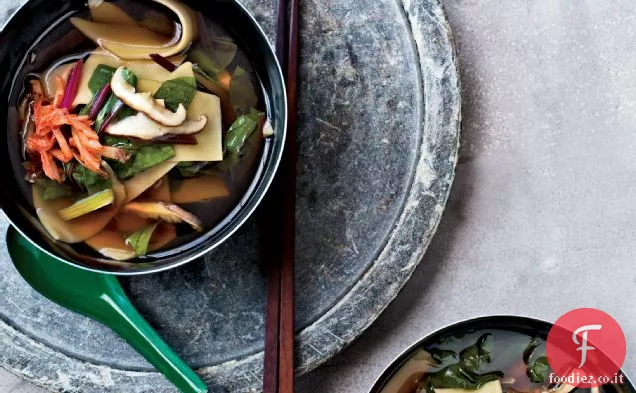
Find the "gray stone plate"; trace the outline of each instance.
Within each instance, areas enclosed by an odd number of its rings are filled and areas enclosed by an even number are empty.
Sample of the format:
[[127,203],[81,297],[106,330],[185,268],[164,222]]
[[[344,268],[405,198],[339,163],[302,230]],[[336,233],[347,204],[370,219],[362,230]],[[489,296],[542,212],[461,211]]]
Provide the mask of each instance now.
[[[449,27],[438,0],[352,2],[348,0],[302,1],[302,37],[300,90],[297,273],[297,371],[308,372],[336,354],[362,333],[397,294],[420,261],[440,219],[454,174],[460,122],[460,95],[456,61]],[[254,218],[226,243],[200,261],[172,271],[121,280],[136,306],[173,348],[204,377],[212,392],[256,392],[261,384],[263,350],[265,278],[259,254],[259,237],[268,225]],[[107,328],[54,305],[30,289],[13,269],[4,246],[0,255],[0,364],[14,373],[51,390],[73,392],[172,392],[175,388]],[[274,34],[274,0],[245,1],[272,38]]]

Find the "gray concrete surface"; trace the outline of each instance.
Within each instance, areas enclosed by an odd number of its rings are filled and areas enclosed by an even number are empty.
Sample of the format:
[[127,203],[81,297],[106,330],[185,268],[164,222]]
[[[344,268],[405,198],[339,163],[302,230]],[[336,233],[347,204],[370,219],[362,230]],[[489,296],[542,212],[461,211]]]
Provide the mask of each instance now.
[[[634,260],[636,217],[632,196],[636,185],[636,162],[632,159],[636,148],[636,76],[636,9],[632,0],[567,0],[511,0],[507,2],[472,0],[445,0],[445,4],[458,46],[464,92],[464,128],[462,154],[453,193],[440,228],[424,261],[398,298],[361,339],[320,369],[299,379],[298,393],[366,393],[385,366],[407,346],[429,332],[460,319],[495,313],[515,313],[553,320],[570,309],[585,306],[597,307],[613,315],[624,329],[628,341],[627,374],[635,373],[636,357],[630,350],[636,341],[636,314],[630,300],[636,298],[636,276],[631,267]],[[41,391],[0,370],[0,393],[28,393]]]

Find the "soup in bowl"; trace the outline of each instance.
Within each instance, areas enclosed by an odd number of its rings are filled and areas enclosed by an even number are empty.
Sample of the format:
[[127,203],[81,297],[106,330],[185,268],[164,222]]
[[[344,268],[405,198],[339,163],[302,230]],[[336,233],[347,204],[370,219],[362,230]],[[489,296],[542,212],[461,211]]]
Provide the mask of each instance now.
[[551,378],[551,371],[546,352],[546,340],[552,324],[529,318],[510,316],[492,316],[461,322],[438,331],[420,341],[404,353],[386,370],[373,387],[370,393],[634,393],[634,387],[620,371],[615,379],[602,386],[590,388],[579,388],[557,378]]
[[233,233],[252,213],[269,186],[281,157],[286,125],[286,106],[283,77],[266,37],[251,16],[237,2],[193,2],[174,0],[135,0],[72,2],[33,1],[23,6],[4,29],[0,58],[5,77],[2,93],[7,99],[7,137],[3,139],[2,208],[16,228],[37,246],[63,260],[85,268],[120,274],[155,271],[182,264],[212,249]]

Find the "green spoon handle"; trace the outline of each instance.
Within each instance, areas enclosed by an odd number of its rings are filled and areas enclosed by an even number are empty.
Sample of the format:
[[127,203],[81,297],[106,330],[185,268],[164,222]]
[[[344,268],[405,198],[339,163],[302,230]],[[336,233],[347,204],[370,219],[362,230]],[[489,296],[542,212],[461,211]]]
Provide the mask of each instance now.
[[115,277],[104,275],[103,278],[111,291],[105,293],[101,296],[101,300],[106,303],[103,316],[104,322],[123,338],[154,366],[183,393],[203,393],[208,391],[206,384],[200,379],[198,375],[187,366],[158,335],[139,313],[131,303]]

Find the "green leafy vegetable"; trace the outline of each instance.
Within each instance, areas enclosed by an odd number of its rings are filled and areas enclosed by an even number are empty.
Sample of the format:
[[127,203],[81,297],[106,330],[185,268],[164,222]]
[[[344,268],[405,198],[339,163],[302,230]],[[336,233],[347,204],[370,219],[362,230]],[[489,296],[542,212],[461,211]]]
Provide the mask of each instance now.
[[82,189],[87,191],[89,195],[91,195],[112,187],[112,183],[110,179],[106,178],[103,178],[81,165],[77,165],[73,171],[72,176],[75,181]]
[[93,97],[89,103],[89,104],[83,106],[79,113],[79,116],[87,116],[89,113],[93,105],[96,98],[96,96],[93,96]]
[[[111,94],[108,100],[97,116],[93,128],[95,130],[100,130],[102,125],[108,118],[118,102],[120,101],[115,94]],[[133,86],[137,86],[137,78],[135,74],[131,71],[126,68],[124,68],[122,72],[122,76],[127,82]],[[116,119],[122,119],[130,115],[135,114],[133,110],[127,107],[122,109]],[[112,80],[112,74],[111,77]]]
[[503,376],[503,374],[499,372],[493,372],[482,374],[475,374],[468,372],[462,368],[460,364],[456,363],[457,364],[450,365],[439,371],[431,374],[427,377],[425,383],[426,391],[433,392],[433,388],[456,388],[474,390],[478,389],[486,383],[497,380]]
[[448,350],[444,350],[437,348],[432,348],[432,349],[428,351],[431,355],[434,360],[439,364],[447,363],[451,361],[452,360],[456,360],[457,355],[454,351]]
[[41,197],[46,201],[54,200],[65,197],[69,197],[74,194],[70,186],[66,184],[61,184],[47,178],[39,178],[36,182],[36,186],[38,187]]
[[228,130],[224,139],[224,149],[227,154],[236,156],[240,155],[246,141],[249,137],[258,127],[263,115],[264,114],[252,109],[248,114],[240,116],[232,125],[229,130]]
[[124,150],[129,153],[134,154],[139,150],[140,144],[130,139],[114,136],[106,134],[102,137],[102,141],[105,145],[115,147]]
[[180,162],[175,168],[181,177],[188,178],[195,177],[201,174],[212,162]]
[[115,105],[119,100],[113,93],[109,98],[104,106],[100,111],[93,125],[93,129],[99,130],[104,122],[109,116]]
[[528,376],[533,383],[542,383],[546,381],[551,371],[550,368],[547,357],[543,356],[536,359],[532,365],[528,366],[527,373]]
[[537,347],[541,344],[539,340],[533,337],[526,347],[523,352],[522,357],[523,360],[526,365],[528,364],[532,355],[535,351]]
[[139,173],[144,171],[161,163],[174,157],[175,155],[175,148],[171,145],[141,145],[138,150],[137,153],[124,164],[119,163],[114,169],[119,179],[128,179]]
[[197,84],[195,79],[191,77],[182,77],[171,80],[165,81],[157,91],[154,96],[156,98],[165,100],[166,107],[174,112],[178,109],[179,104],[183,104],[187,109],[191,103],[197,91]]
[[96,68],[91,77],[88,83],[89,90],[95,95],[105,84],[110,83],[114,74],[116,70],[115,68],[102,64],[99,64]]
[[147,254],[149,245],[151,238],[159,223],[160,222],[156,222],[136,232],[129,236],[126,240],[126,244],[133,248],[137,256],[143,256]]
[[251,76],[242,67],[237,67],[232,75],[230,86],[230,101],[235,108],[241,113],[245,113],[258,104],[258,97]]
[[[476,343],[462,350],[459,354],[459,361],[455,363],[448,365],[441,369],[428,375],[419,385],[428,393],[433,393],[435,388],[456,388],[474,390],[478,389],[485,384],[503,377],[503,373],[496,371],[479,374],[479,370],[484,366],[490,362],[490,354],[493,344],[493,336],[487,333],[479,337]],[[439,351],[436,360],[444,360],[444,363],[454,359],[453,351]],[[432,355],[436,358],[433,351]]]
[[136,75],[131,71],[127,68],[124,67],[122,71],[122,76],[130,85],[135,86],[137,85],[137,81],[138,79]]
[[492,350],[493,340],[493,336],[490,334],[485,334],[480,336],[476,343],[464,349],[460,353],[460,363],[462,368],[470,372],[475,373],[484,365],[490,362],[490,351]]
[[236,55],[237,47],[231,38],[227,38],[219,37],[205,40],[207,52],[199,50],[193,50],[189,55],[189,59],[194,63],[199,64],[209,75],[215,75],[222,71],[232,63]]

